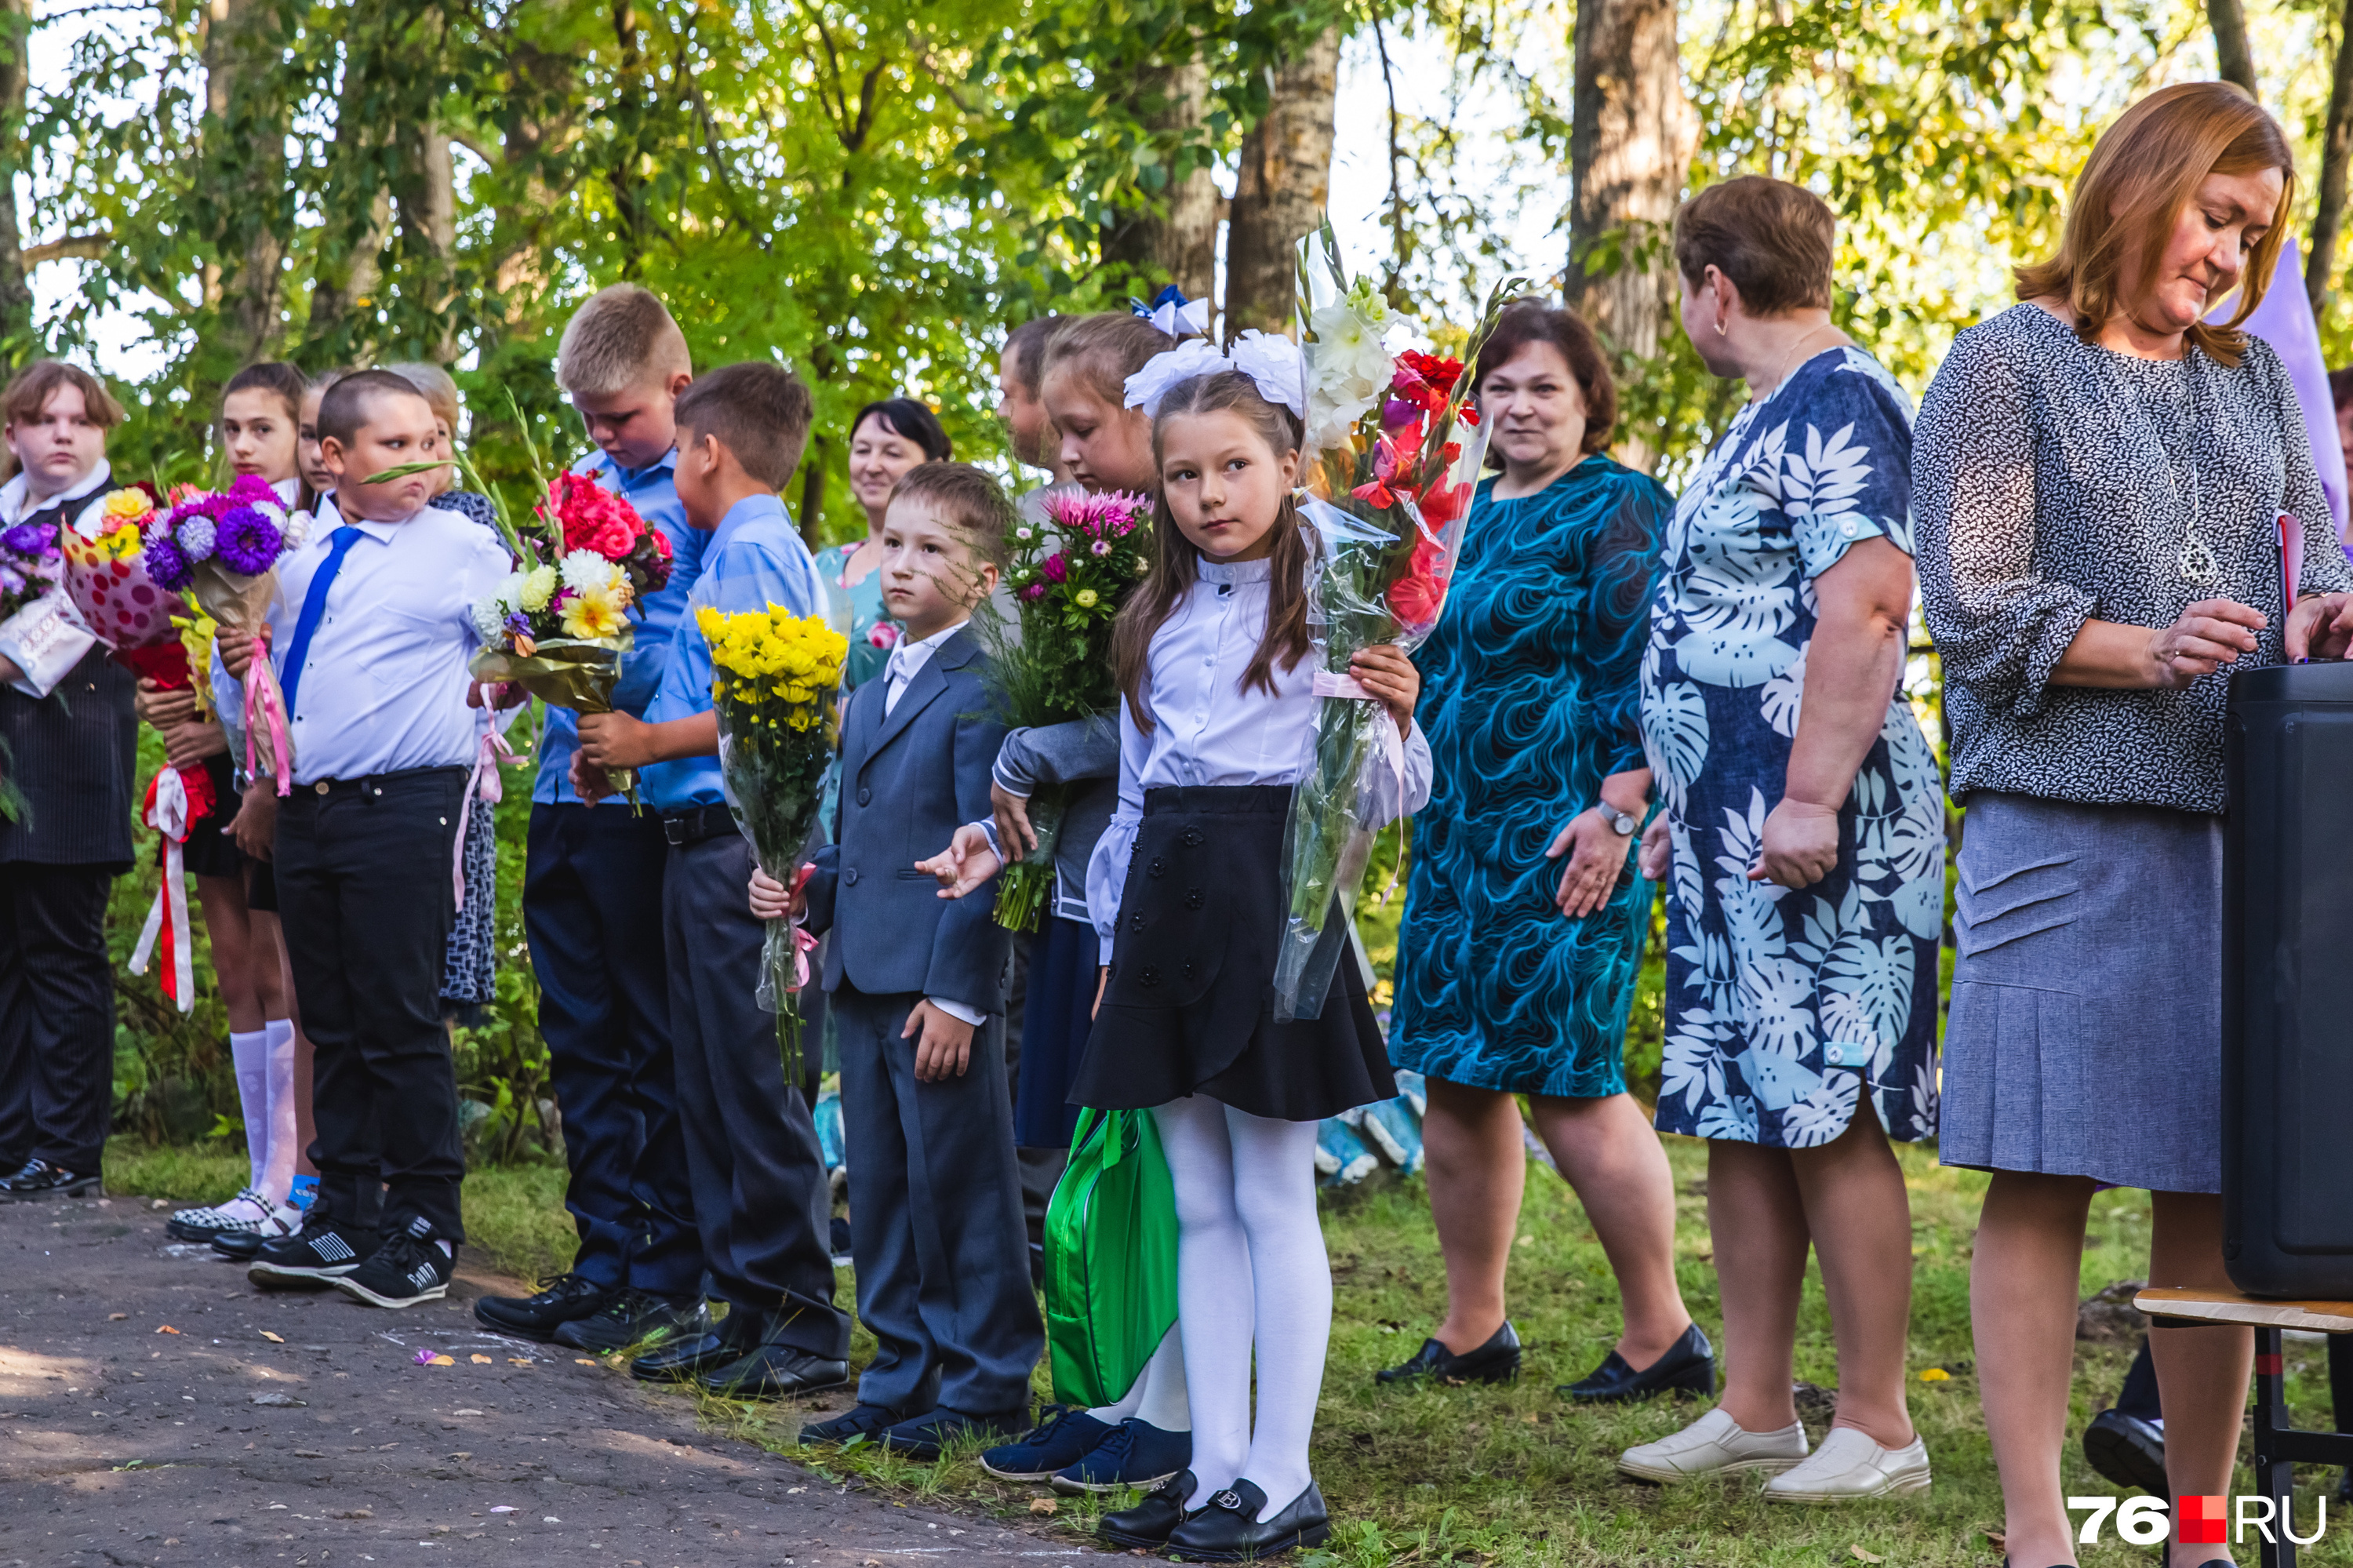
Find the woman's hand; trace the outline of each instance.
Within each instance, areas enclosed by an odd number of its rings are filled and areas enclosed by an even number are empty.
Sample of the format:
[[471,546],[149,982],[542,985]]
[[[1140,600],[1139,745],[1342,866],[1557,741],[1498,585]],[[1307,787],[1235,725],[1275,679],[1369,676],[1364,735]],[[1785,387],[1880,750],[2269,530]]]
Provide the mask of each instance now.
[[990,800],[998,842],[1007,858],[1018,863],[1037,845],[1037,836],[1029,821],[1027,799],[1008,793],[993,778],[990,786]]
[[1784,798],[1767,817],[1761,836],[1758,861],[1747,873],[1748,881],[1770,881],[1785,888],[1799,889],[1824,879],[1837,864],[1839,849],[1838,810]]
[[2194,680],[2236,661],[2242,653],[2253,652],[2257,644],[2256,634],[2267,624],[2265,616],[2250,607],[2225,599],[2209,599],[2191,603],[2173,624],[2148,633],[2147,655],[2152,671],[2148,684],[2158,689],[2186,690]]
[[134,699],[134,710],[139,720],[161,731],[176,725],[193,722],[196,716],[196,698],[192,688],[185,686],[164,688],[151,678],[143,677],[138,681]]
[[948,849],[934,856],[916,863],[915,869],[933,874],[940,885],[939,898],[959,899],[988,881],[1002,868],[1002,862],[989,845],[987,836],[977,825],[966,824],[958,828]]
[[1565,917],[1579,919],[1602,908],[1608,902],[1625,864],[1628,839],[1610,829],[1596,807],[1580,813],[1561,830],[1546,853],[1547,858],[1568,857],[1554,900]]
[[1349,673],[1368,694],[1381,703],[1395,721],[1401,735],[1410,727],[1420,686],[1420,676],[1409,657],[1394,645],[1381,644],[1360,651],[1350,658]]
[[2353,594],[2333,593],[2306,597],[2293,608],[2284,630],[2284,657],[2292,663],[2310,658],[2342,659],[2353,646]]
[[241,796],[240,809],[227,830],[238,847],[248,857],[265,862],[274,861],[274,836],[278,808],[274,780],[258,776]]
[[228,743],[225,730],[218,722],[206,720],[178,723],[162,730],[167,760],[174,768],[183,768],[198,764],[212,756],[227,753]]
[[1652,882],[1662,881],[1668,872],[1672,853],[1668,816],[1663,810],[1652,819],[1642,832],[1638,858],[1638,868],[1642,877]]

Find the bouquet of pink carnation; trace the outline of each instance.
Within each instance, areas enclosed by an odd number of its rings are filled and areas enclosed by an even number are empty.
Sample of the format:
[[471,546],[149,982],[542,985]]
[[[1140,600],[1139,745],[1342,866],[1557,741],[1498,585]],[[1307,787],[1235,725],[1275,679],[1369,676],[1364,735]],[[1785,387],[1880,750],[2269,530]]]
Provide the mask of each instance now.
[[[1119,607],[1149,567],[1151,498],[1134,493],[1090,493],[1070,485],[1048,490],[1012,532],[1012,562],[1006,581],[1017,607],[1018,637],[997,617],[978,615],[973,624],[988,649],[991,687],[1007,723],[1018,728],[1050,725],[1113,713],[1117,694],[1110,653],[1111,630]],[[1061,786],[1047,785],[1029,802],[1029,816],[1038,844],[1002,873],[995,913],[998,923],[1017,931],[1032,929],[1053,896],[1055,847],[1066,802]]]

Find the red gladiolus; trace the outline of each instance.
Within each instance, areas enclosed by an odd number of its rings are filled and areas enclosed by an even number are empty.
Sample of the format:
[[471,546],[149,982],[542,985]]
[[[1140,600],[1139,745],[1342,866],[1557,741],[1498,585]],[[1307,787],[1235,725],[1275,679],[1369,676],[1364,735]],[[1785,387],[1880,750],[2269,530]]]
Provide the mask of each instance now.
[[1448,566],[1436,545],[1426,535],[1417,543],[1405,572],[1390,586],[1388,595],[1388,608],[1402,625],[1412,628],[1427,627],[1437,620],[1447,584]]

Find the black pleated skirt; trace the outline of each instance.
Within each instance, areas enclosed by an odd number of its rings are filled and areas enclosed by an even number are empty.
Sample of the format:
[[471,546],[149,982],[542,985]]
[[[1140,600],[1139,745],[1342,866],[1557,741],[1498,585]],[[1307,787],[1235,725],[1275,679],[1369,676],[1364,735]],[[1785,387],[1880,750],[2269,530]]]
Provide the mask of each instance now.
[[[1276,1022],[1272,979],[1285,914],[1282,868],[1282,840],[1293,792],[1289,786],[1161,788],[1149,790],[1124,885],[1110,979],[1070,1096],[1071,1103],[1105,1108],[1144,1108],[1200,1093],[1257,1117],[1299,1121],[1316,1120],[1396,1095],[1391,1066],[1355,958],[1343,951],[1326,1005],[1318,1019]],[[1347,925],[1335,909],[1323,940],[1345,945]]]
[[240,796],[234,787],[233,766],[226,753],[206,758],[203,765],[213,784],[216,804],[211,813],[192,822],[183,847],[183,866],[188,874],[202,876],[229,877],[242,875],[247,859],[226,830],[239,811]]

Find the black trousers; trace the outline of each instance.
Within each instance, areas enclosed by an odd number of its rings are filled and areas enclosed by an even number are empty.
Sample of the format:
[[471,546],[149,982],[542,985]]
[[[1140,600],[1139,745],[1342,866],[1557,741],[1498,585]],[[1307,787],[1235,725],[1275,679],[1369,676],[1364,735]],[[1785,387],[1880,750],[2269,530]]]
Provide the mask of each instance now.
[[703,1258],[720,1296],[732,1305],[786,1314],[772,1340],[836,1360],[847,1355],[850,1323],[834,1304],[835,1277],[828,1247],[829,1189],[809,1107],[799,1087],[786,1083],[775,1020],[754,1000],[764,929],[745,902],[754,859],[740,833],[731,832],[670,850],[662,893],[678,1103]]
[[0,863],[0,1166],[12,1172],[34,1157],[75,1173],[100,1174],[111,1109],[114,1030],[113,983],[105,934],[105,913],[116,867]]
[[542,803],[532,808],[522,910],[540,993],[539,1027],[547,1046],[570,1174],[565,1201],[581,1237],[573,1269],[607,1288],[631,1287],[671,1300],[696,1295],[704,1270],[675,1085],[661,895],[668,850],[659,816],[614,804]]
[[314,1045],[312,1161],[320,1172],[322,1213],[347,1223],[396,1229],[422,1215],[446,1241],[463,1239],[459,1191],[464,1172],[453,1065],[438,999],[446,945],[455,915],[452,861],[465,770],[437,768],[334,784],[322,795],[313,785],[297,785],[280,805],[275,844],[275,874],[282,922],[306,1033]]

